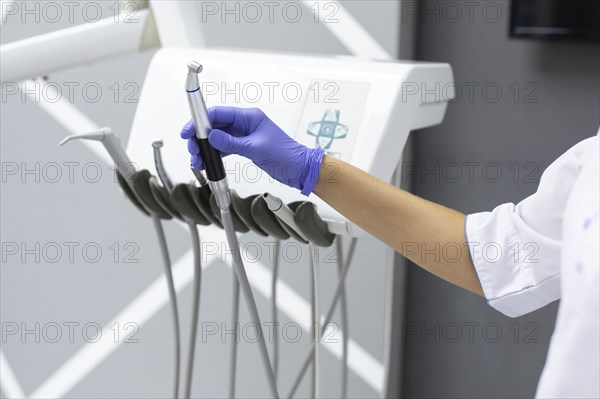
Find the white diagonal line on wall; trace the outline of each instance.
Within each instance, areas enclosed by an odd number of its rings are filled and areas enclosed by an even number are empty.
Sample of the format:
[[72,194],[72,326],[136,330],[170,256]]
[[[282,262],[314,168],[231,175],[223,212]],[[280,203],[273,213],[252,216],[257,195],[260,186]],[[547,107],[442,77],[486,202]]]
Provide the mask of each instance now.
[[[51,375],[46,381],[31,394],[30,398],[61,398],[107,358],[111,354],[119,348],[123,342],[122,338],[115,342],[113,334],[103,334],[99,341],[94,343],[88,342],[77,352]],[[165,276],[163,274],[155,280],[139,295],[108,323],[101,331],[107,331],[117,322],[121,328],[125,323],[134,323],[139,329],[168,303],[169,299]],[[193,251],[189,249],[173,266],[173,274],[176,290],[180,291],[193,280]],[[203,264],[203,270],[209,267],[215,262],[209,263]],[[127,332],[121,331],[121,335]]]
[[[356,342],[349,338],[348,361],[349,368],[377,392],[381,392],[384,380],[384,368],[382,364]],[[279,280],[277,286],[277,300],[279,310],[292,320],[300,325],[308,332],[311,321],[310,304],[284,281]],[[250,283],[254,289],[268,299],[272,298],[270,285],[271,273],[267,267],[259,262],[246,262],[245,266]],[[322,346],[337,358],[341,360],[342,348],[342,341],[335,343],[323,343]],[[322,314],[321,319],[326,315]]]
[[2,350],[0,350],[0,388],[7,399],[20,398],[24,398],[26,397],[23,390],[18,381],[4,354]]
[[304,5],[310,9],[319,8],[318,16],[320,21],[352,54],[356,56],[374,59],[389,59],[393,58],[369,33],[343,6],[340,1],[324,0],[317,1],[313,0],[303,0]]
[[[46,85],[43,80],[37,79],[35,80],[24,81],[24,92],[29,100],[35,103],[51,117],[62,126],[66,129],[65,136],[75,134],[85,133],[95,131],[101,128],[81,111],[60,94],[53,85]],[[113,162],[101,143],[87,140],[82,140],[78,142],[88,148],[98,157],[108,165],[112,165]],[[36,89],[37,85],[44,85],[44,96],[41,95],[41,90]],[[57,98],[55,102],[46,101],[46,98]],[[38,93],[37,98],[31,93]]]
[[[75,386],[106,359],[109,355],[119,348],[122,342],[114,342],[111,335],[105,334],[98,343],[88,343],[82,348],[45,381],[30,397],[35,398],[62,398]],[[168,294],[164,275],[161,275],[106,325],[106,330],[117,321],[121,327],[127,322],[133,322],[140,328],[168,303]],[[374,389],[379,392],[383,383],[383,365],[356,342],[349,339],[349,368]],[[310,304],[284,281],[278,280],[278,307],[290,319],[309,331],[310,319]],[[271,297],[271,272],[264,264],[252,262],[246,259],[246,268],[250,283],[255,291],[268,299]],[[173,265],[173,275],[177,292],[182,290],[193,280],[193,255],[190,250]],[[203,229],[203,236],[209,236],[216,241],[225,240],[224,231],[212,226]],[[336,357],[341,358],[341,343],[325,344],[322,346]],[[205,262],[203,270],[221,261],[216,254]]]

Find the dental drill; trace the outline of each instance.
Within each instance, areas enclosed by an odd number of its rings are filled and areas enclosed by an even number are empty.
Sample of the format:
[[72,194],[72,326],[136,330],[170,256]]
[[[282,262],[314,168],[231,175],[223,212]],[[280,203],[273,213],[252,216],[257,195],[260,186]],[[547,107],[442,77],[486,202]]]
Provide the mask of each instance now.
[[[208,135],[212,129],[212,125],[209,119],[205,103],[200,90],[198,75],[202,70],[202,66],[193,61],[188,66],[188,72],[185,86],[190,111],[195,124],[197,140],[204,163],[210,189],[214,196],[223,218],[223,210],[227,210],[227,214],[231,217],[229,210],[231,203],[227,179],[221,157],[219,152],[211,146],[208,140]],[[236,269],[233,280],[233,300],[232,319],[235,335],[231,343],[230,362],[230,381],[228,393],[230,398],[235,398],[237,360],[237,326],[239,319],[239,296],[240,287],[239,277]],[[207,183],[201,172],[192,167],[192,171],[201,185]],[[230,247],[234,250],[231,242],[229,242]],[[223,220],[223,224],[227,223]]]
[[208,135],[212,129],[212,125],[209,119],[207,109],[200,88],[198,75],[203,69],[201,65],[194,61],[188,63],[188,72],[185,87],[190,111],[195,124],[196,136],[205,167],[206,175],[210,189],[214,195],[218,205],[221,210],[228,209],[231,203],[228,184],[223,162],[220,154],[215,148],[211,146],[208,139]]
[[221,213],[221,217],[226,234],[229,247],[232,252],[234,270],[246,300],[251,319],[259,331],[259,351],[263,365],[273,397],[278,399],[279,397],[274,374],[271,366],[258,311],[245,270],[230,210],[231,202],[226,174],[220,153],[209,144],[208,135],[212,129],[205,103],[201,93],[198,75],[202,70],[202,65],[192,60],[188,65],[187,77],[185,86],[188,102],[196,130],[196,136],[205,167],[207,179]]
[[153,152],[155,165],[155,168],[160,180],[169,193],[173,192],[174,186],[164,167],[161,150],[164,144],[163,139],[157,138],[152,141]]
[[[194,283],[192,312],[187,363],[183,398],[190,398],[193,376],[193,372],[195,352],[200,305],[201,287],[201,260],[200,239],[196,223],[192,218],[182,215],[185,222],[188,226],[190,233],[192,243],[194,258]],[[155,139],[152,143],[154,155],[155,167],[162,183],[169,193],[173,193],[175,186],[168,175],[164,166],[161,151],[163,144],[163,139]]]
[[144,205],[144,202],[139,193],[137,193],[134,184],[134,174],[128,168],[135,165],[130,160],[122,146],[119,138],[109,127],[103,127],[99,131],[69,136],[59,143],[60,147],[70,141],[80,139],[97,141],[101,142],[117,166],[118,172],[125,181],[130,190],[131,194],[136,198],[140,206],[151,216],[157,235],[165,273],[171,306],[175,341],[175,365],[174,388],[173,398],[177,399],[179,390],[180,359],[181,353],[180,327],[177,303],[177,297],[175,289],[166,239],[160,218],[156,210]]

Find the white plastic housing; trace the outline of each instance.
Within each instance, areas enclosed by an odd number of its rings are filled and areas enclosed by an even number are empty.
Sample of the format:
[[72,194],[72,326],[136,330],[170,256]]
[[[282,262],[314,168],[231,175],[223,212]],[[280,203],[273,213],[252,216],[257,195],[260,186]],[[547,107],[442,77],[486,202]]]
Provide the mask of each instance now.
[[[208,107],[219,105],[260,108],[286,132],[304,144],[315,146],[319,139],[324,146],[330,143],[329,136],[336,135],[329,149],[331,153],[385,181],[389,181],[400,158],[410,131],[441,123],[449,100],[455,96],[451,66],[442,63],[396,62],[381,62],[350,57],[319,57],[222,50],[190,49],[161,49],[153,58],[141,93],[128,145],[128,153],[141,167],[153,169],[152,140],[156,137],[164,138],[163,157],[165,166],[174,181],[188,181],[193,178],[189,168],[189,157],[185,144],[179,137],[180,128],[191,118],[184,88],[188,61],[196,60],[204,66],[200,81]],[[270,192],[287,203],[307,199],[296,190],[279,183],[255,167],[249,160],[236,156],[224,158],[230,186],[242,196]],[[308,198],[317,204],[320,216],[328,220],[338,233],[358,236],[362,231],[317,197],[312,195]],[[334,116],[340,118],[333,125],[321,122]]]

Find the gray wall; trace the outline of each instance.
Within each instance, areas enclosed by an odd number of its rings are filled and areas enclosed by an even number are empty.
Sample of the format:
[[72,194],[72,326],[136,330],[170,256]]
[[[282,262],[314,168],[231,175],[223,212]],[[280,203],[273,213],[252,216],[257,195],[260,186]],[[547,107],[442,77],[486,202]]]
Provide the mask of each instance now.
[[[440,165],[439,181],[435,181],[435,174],[413,179],[414,189],[418,195],[466,213],[488,210],[504,202],[518,202],[535,191],[540,174],[558,156],[578,141],[596,134],[599,124],[600,96],[599,87],[600,53],[597,45],[570,43],[551,43],[529,40],[512,40],[508,38],[508,1],[478,3],[471,22],[464,2],[449,2],[460,5],[463,16],[457,19],[453,10],[442,8],[418,20],[417,59],[451,62],[457,83],[466,89],[465,82],[479,83],[471,102],[466,92],[449,107],[444,123],[440,126],[414,133],[415,159],[419,166],[434,169],[436,162]],[[440,337],[437,343],[434,334],[408,334],[405,342],[404,371],[402,392],[405,397],[533,397],[544,362],[556,315],[557,303],[516,319],[507,318],[490,308],[478,297],[448,284],[412,265],[408,271],[405,326],[409,332],[417,325],[422,331],[423,324],[433,332],[439,322]],[[501,17],[497,19],[490,8],[487,20],[480,14],[484,3],[493,3],[501,8]],[[494,324],[483,338],[482,329],[486,323],[498,323],[503,336],[494,344]],[[502,88],[502,95],[496,103],[492,87],[484,98],[482,88],[489,82]],[[468,342],[466,323],[477,323],[473,342]],[[478,162],[473,181],[469,181],[467,162]],[[451,163],[462,165],[463,178],[456,179]],[[452,322],[461,325],[462,338],[454,344],[455,332]],[[424,4],[434,11],[444,1],[429,1]],[[502,176],[496,181],[493,162],[499,164]],[[519,83],[520,98],[515,102],[513,83]],[[518,328],[520,333],[515,344],[513,330]],[[530,98],[538,102],[527,102],[524,96],[534,93]],[[538,342],[527,342],[527,332]],[[520,172],[515,179],[515,163]]]

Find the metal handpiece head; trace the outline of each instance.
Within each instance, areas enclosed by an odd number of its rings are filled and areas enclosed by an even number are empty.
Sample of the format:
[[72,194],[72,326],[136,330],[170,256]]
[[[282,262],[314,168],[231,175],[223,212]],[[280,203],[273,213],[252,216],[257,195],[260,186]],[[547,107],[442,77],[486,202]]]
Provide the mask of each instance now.
[[193,60],[188,63],[188,72],[198,74],[202,72],[203,68],[203,66],[197,62]]
[[162,158],[161,149],[164,144],[162,138],[157,138],[152,141],[152,145],[154,154],[155,167],[157,171],[159,177],[164,187],[170,192],[174,189],[174,185],[168,175],[164,166]]
[[199,82],[198,75],[203,69],[202,65],[197,62],[192,60],[188,63],[187,68],[188,66],[188,71],[186,81],[185,88],[188,93],[194,92],[198,90],[200,86]]
[[152,146],[155,148],[162,148],[164,146],[164,142],[162,138],[154,138],[152,142]]
[[200,89],[200,85],[198,75],[202,70],[202,65],[193,60],[188,63],[188,70],[185,87],[187,94],[189,107],[193,118],[196,130],[196,135],[198,139],[208,139],[208,133],[213,129],[207,113],[207,109]]

